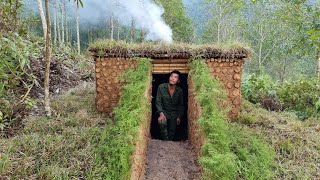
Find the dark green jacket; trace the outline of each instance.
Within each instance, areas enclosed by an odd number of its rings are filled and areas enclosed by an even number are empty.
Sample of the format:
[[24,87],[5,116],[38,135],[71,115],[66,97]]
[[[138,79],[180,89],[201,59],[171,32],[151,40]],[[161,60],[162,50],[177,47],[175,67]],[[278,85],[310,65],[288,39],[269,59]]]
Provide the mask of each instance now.
[[160,85],[159,86],[157,92],[156,103],[157,113],[163,112],[167,118],[170,118],[175,119],[178,117],[182,118],[184,113],[183,90],[178,86],[176,86],[173,96],[171,97],[169,92],[168,83],[164,83]]

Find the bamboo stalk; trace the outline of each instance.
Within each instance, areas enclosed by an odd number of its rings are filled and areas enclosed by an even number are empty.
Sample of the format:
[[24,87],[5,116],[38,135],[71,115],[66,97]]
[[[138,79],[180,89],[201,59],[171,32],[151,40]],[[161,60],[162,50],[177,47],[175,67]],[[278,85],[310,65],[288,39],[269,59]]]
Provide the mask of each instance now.
[[[172,71],[159,70],[155,70],[157,71],[153,70],[152,73],[155,74],[168,74]],[[185,74],[189,73],[189,71],[187,70],[182,70],[184,71],[180,71],[180,73]]]
[[184,63],[188,63],[190,61],[187,59],[174,59],[170,60],[152,60],[152,64],[169,64],[173,63],[176,64],[180,63],[180,64]]
[[165,70],[169,71],[176,70],[189,70],[189,68],[187,67],[153,67],[154,70]]
[[182,67],[188,67],[188,65],[186,64],[153,64],[153,67],[175,67],[173,66]]

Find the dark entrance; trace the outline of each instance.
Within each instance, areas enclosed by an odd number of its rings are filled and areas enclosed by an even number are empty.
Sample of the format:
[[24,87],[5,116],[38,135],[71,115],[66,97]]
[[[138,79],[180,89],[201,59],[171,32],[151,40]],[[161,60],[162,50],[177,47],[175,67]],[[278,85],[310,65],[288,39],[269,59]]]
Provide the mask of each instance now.
[[[155,103],[157,91],[158,86],[163,83],[167,83],[169,79],[169,74],[153,74],[152,89],[152,115],[151,130],[150,128],[152,138],[156,139],[160,139],[160,132],[159,127],[157,121],[158,116],[156,114],[156,110]],[[184,96],[184,101],[185,109],[184,118],[183,116],[182,121],[179,126],[178,124],[176,131],[175,138],[174,140],[178,141],[183,140],[187,140],[188,138],[188,131],[187,133],[188,125],[187,113],[188,111],[188,87],[187,80],[188,74],[182,74],[180,79],[180,83],[178,85],[182,88]]]

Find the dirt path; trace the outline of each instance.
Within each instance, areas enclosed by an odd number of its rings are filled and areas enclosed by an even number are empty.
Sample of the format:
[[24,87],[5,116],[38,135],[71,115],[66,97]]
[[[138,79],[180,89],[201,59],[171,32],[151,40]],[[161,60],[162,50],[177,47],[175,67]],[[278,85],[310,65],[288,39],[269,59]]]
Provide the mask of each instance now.
[[179,141],[181,142],[163,141],[151,139],[148,146],[147,159],[146,180],[196,180],[200,179],[200,170],[199,166],[197,166],[195,157],[191,150],[191,146],[186,142]]

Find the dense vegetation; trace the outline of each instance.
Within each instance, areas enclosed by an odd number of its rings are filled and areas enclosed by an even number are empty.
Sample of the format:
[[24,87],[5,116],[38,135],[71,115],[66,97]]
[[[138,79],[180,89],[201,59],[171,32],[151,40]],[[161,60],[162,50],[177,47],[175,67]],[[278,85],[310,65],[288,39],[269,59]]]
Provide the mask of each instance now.
[[218,81],[210,76],[209,69],[203,61],[199,60],[193,60],[191,64],[191,72],[190,72],[192,79],[195,84],[196,97],[200,104],[201,108],[201,115],[198,121],[202,134],[204,134],[204,141],[205,143],[202,148],[202,153],[199,161],[204,169],[204,179],[235,179],[239,178],[248,179],[268,179],[272,178],[272,169],[274,153],[272,148],[265,142],[259,138],[253,133],[242,128],[237,123],[229,123],[227,120],[227,114],[226,107],[221,106],[222,102],[226,100],[226,95],[223,93],[222,86]]
[[20,36],[16,33],[9,33],[0,39],[0,51],[2,52],[0,55],[1,62],[0,63],[0,130],[7,126],[19,116],[18,112],[23,110],[27,108],[31,108],[34,104],[33,100],[29,97],[30,89],[34,86],[36,81],[36,77],[31,73],[30,60],[29,58],[33,56],[38,55],[40,49],[37,40],[36,42],[29,39],[26,39]]
[[[12,128],[17,128],[21,126],[21,120],[28,114],[33,107],[39,107],[40,111],[42,106],[41,99],[44,93],[43,90],[44,69],[45,65],[43,52],[44,50],[44,44],[43,37],[37,36],[31,32],[29,32],[27,26],[30,19],[18,18],[24,5],[19,1],[14,2],[10,1],[5,1],[0,3],[1,8],[0,13],[2,17],[0,29],[0,56],[1,60],[0,65],[0,128],[1,136],[3,131],[10,134]],[[51,74],[50,93],[54,94],[58,94],[67,89],[77,84],[82,80],[90,79],[92,75],[92,70],[93,64],[91,58],[87,58],[83,55],[78,55],[75,49],[68,44],[54,46],[52,53],[52,63],[50,68],[53,73]]]
[[245,76],[243,80],[242,85],[242,93],[245,99],[246,99],[253,103],[258,103],[267,109],[274,111],[292,111],[296,113],[302,120],[312,117],[320,118],[320,89],[319,82],[320,82],[318,78],[311,78],[307,79],[303,78],[295,81],[282,83],[276,83],[272,80],[270,76],[266,75],[262,75],[258,76],[253,74]]

